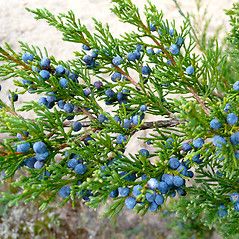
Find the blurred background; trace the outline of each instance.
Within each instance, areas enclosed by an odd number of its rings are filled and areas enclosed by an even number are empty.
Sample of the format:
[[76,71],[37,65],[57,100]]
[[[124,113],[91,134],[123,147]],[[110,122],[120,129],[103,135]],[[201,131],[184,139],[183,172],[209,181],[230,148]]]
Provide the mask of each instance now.
[[[57,204],[51,206],[46,212],[39,212],[37,204],[29,204],[11,208],[4,205],[0,205],[0,238],[40,238],[55,238],[59,239],[64,238],[68,238],[72,239],[79,238],[144,238],[148,239],[159,238],[206,238],[219,238],[214,232],[202,227],[199,222],[189,221],[185,224],[173,214],[167,211],[162,212],[161,215],[150,214],[143,217],[138,216],[130,212],[123,212],[117,220],[110,220],[102,217],[103,207],[97,211],[89,210],[83,205],[77,205],[73,209],[69,203],[61,209]],[[32,1],[28,0],[10,0],[6,1],[0,0],[0,40],[1,44],[7,41],[15,50],[19,50],[18,41],[22,41],[41,47],[46,47],[50,55],[54,55],[58,59],[66,60],[73,57],[73,52],[82,48],[79,44],[64,42],[61,39],[61,34],[44,22],[34,20],[33,16],[25,10],[26,7],[31,8],[46,8],[54,13],[65,12],[72,9],[75,13],[89,29],[93,29],[92,17],[110,25],[111,29],[117,36],[122,32],[132,30],[131,26],[120,23],[116,17],[110,12],[111,0],[69,0],[65,1],[53,0],[48,1],[36,0]],[[194,15],[200,26],[200,21],[207,11],[207,16],[211,21],[209,28],[209,32],[215,32],[220,25],[224,33],[230,28],[226,17],[224,13],[224,9],[228,9],[232,5],[233,1],[229,0],[179,0],[180,5],[184,11]],[[152,0],[153,3],[157,5],[159,9],[163,10],[167,19],[176,19],[176,24],[180,25],[182,19],[172,0]],[[147,0],[135,0],[140,9],[142,9]],[[1,83],[5,92],[11,85],[11,81]]]

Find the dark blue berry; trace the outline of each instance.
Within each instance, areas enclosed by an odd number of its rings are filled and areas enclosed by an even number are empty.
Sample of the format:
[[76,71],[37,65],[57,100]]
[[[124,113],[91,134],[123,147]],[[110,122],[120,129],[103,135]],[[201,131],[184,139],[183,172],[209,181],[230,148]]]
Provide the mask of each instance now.
[[150,23],[150,31],[156,31],[156,26],[152,23]]
[[139,154],[145,157],[149,157],[150,154],[148,150],[146,149],[140,149]]
[[119,66],[123,61],[123,59],[119,56],[117,56],[113,58],[112,63],[117,66]]
[[224,111],[227,112],[230,110],[231,106],[231,104],[227,103],[224,108]]
[[225,143],[226,145],[226,141],[224,137],[217,135],[215,135],[212,140],[212,141],[214,145],[215,146],[221,148]]
[[126,197],[125,204],[127,209],[133,209],[135,207],[136,203],[137,203],[135,198],[133,197],[128,197],[127,199]]
[[169,161],[169,166],[170,168],[175,170],[176,169],[180,166],[180,160],[179,162],[178,158],[170,158]]
[[188,143],[184,142],[182,145],[182,150],[186,152],[190,151],[192,148],[192,146]]
[[210,126],[211,128],[215,130],[219,129],[222,125],[218,119],[213,119],[212,121],[211,119]]
[[33,55],[27,52],[22,55],[22,60],[26,63],[30,63],[28,62],[33,61],[34,57]]
[[198,139],[193,140],[193,146],[196,148],[201,148],[203,146],[204,142],[205,141],[201,138],[196,138]]
[[119,196],[122,197],[127,197],[129,195],[130,191],[131,190],[127,187],[120,187],[118,188]]
[[40,66],[43,68],[49,68],[50,67],[50,63],[51,63],[50,59],[46,57],[45,57],[41,59]]
[[98,117],[98,121],[101,123],[103,123],[109,119],[105,116],[106,115],[100,114]]
[[107,89],[105,92],[105,95],[110,98],[113,98],[115,96],[115,92],[111,89]]
[[94,86],[96,89],[100,89],[103,85],[104,84],[100,81],[96,81],[95,83],[94,81]]
[[63,186],[59,191],[58,193],[60,197],[65,198],[67,198],[70,194],[71,190],[69,186]]
[[239,212],[239,202],[236,202],[234,205],[234,207],[235,211]]
[[234,145],[238,145],[239,143],[239,132],[235,132],[237,133],[232,134],[230,138],[231,143]]
[[142,186],[140,185],[135,185],[133,188],[132,194],[136,197],[140,195],[141,194]]
[[50,78],[50,74],[49,71],[45,70],[41,70],[39,74],[40,75],[42,79],[47,80]]
[[147,106],[145,105],[141,105],[140,108],[141,113],[142,112],[146,112],[147,110]]
[[116,143],[119,144],[124,144],[122,143],[126,142],[127,138],[126,140],[126,136],[122,135],[118,135],[116,139]]
[[65,69],[62,65],[58,65],[57,67],[56,65],[55,71],[56,75],[63,75],[65,73]]
[[194,67],[192,66],[188,66],[186,69],[186,74],[188,75],[192,75],[194,72]]
[[82,125],[79,121],[75,121],[72,125],[72,127],[73,131],[77,132],[81,130],[82,126]]
[[89,51],[91,48],[88,46],[84,44],[82,46],[83,51],[84,50]]
[[153,202],[154,201],[156,196],[154,191],[153,193],[147,192],[145,196],[146,200],[149,202]]
[[41,141],[37,142],[33,144],[33,149],[35,153],[37,153],[41,154],[47,152],[47,148],[45,143]]
[[176,45],[180,47],[183,45],[184,41],[185,40],[181,37],[178,37],[176,41]]
[[36,159],[33,157],[29,158],[24,160],[24,164],[29,168],[34,168],[34,163],[35,165]]
[[91,93],[91,89],[90,88],[87,88],[83,89],[83,92],[85,96],[89,96]]
[[164,203],[164,199],[163,195],[159,194],[157,194],[155,198],[155,203],[158,205],[162,205]]
[[29,151],[30,149],[30,143],[26,142],[22,142],[21,144],[17,145],[17,147],[16,151],[20,153],[25,153]]
[[114,72],[111,77],[111,80],[114,82],[121,80],[122,76],[121,73],[118,72]]
[[157,211],[158,207],[158,204],[154,202],[153,201],[150,205],[148,210],[152,212],[153,212]]
[[116,198],[117,197],[119,193],[118,194],[118,189],[111,191],[110,194],[111,199],[112,198]]
[[67,88],[68,82],[69,81],[65,78],[60,78],[59,83],[62,88]]
[[34,165],[34,168],[37,169],[41,169],[44,165],[44,163],[40,161],[36,161]]
[[79,165],[78,163],[74,169],[74,171],[78,174],[82,175],[87,171],[87,167],[83,164],[80,163]]
[[150,178],[147,183],[147,186],[151,189],[153,190],[159,187],[159,181],[155,178]]
[[167,174],[163,174],[161,180],[165,182],[166,183],[168,184],[166,185],[173,186],[173,175]]
[[151,68],[148,66],[143,66],[142,69],[142,74],[145,75],[149,75],[151,72]]
[[15,102],[18,100],[18,94],[14,93],[10,93],[8,96],[9,100]]
[[72,169],[76,169],[75,168],[78,164],[79,163],[77,159],[75,158],[70,159],[67,163],[67,166]]
[[175,177],[174,175],[173,182],[174,186],[179,187],[183,186],[185,184],[185,180],[181,177],[176,175]]
[[155,53],[153,48],[148,48],[147,50],[147,54],[150,55],[154,55]]
[[36,153],[35,158],[37,159],[35,160],[41,161],[45,161],[49,155],[49,152],[47,151],[43,153]]
[[74,108],[73,104],[69,103],[66,103],[64,106],[64,111],[68,113],[72,113],[74,109]]
[[160,183],[159,181],[159,186],[158,187],[159,191],[163,194],[166,194],[167,193],[169,189],[169,185],[163,181],[161,181]]
[[233,113],[231,113],[227,115],[227,123],[231,125],[235,125],[237,123],[238,119],[237,115]]
[[178,55],[180,51],[177,45],[176,44],[172,44],[169,49],[172,54],[174,55]]
[[239,81],[238,81],[233,84],[233,88],[235,91],[239,91]]
[[57,103],[57,104],[60,109],[64,109],[65,102],[63,100],[59,100]]

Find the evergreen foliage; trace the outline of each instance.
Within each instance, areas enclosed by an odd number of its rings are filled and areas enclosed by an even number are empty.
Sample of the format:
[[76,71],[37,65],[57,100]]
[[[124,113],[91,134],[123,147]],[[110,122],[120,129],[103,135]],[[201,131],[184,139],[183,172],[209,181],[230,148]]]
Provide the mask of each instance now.
[[[75,204],[76,200],[82,200],[87,206],[95,208],[104,203],[110,204],[106,216],[115,216],[125,207],[141,214],[157,212],[166,207],[176,211],[185,220],[196,220],[206,228],[215,228],[226,237],[236,235],[239,231],[238,223],[239,217],[239,149],[238,102],[239,98],[238,67],[238,31],[239,3],[226,13],[230,16],[232,29],[225,43],[219,44],[215,36],[211,37],[197,35],[190,16],[186,15],[179,9],[183,19],[181,27],[176,29],[175,22],[169,22],[159,10],[150,1],[145,5],[144,16],[130,0],[113,0],[112,11],[121,21],[135,26],[135,31],[125,33],[119,38],[114,37],[107,26],[93,18],[95,28],[92,33],[77,19],[72,11],[56,16],[46,9],[27,9],[39,20],[44,20],[61,32],[64,40],[81,44],[82,50],[76,51],[73,59],[65,62],[56,59],[43,49],[20,42],[21,52],[15,52],[7,43],[0,48],[0,76],[3,81],[13,79],[18,90],[9,92],[9,102],[1,101],[0,119],[0,132],[7,135],[0,142],[0,169],[5,180],[11,180],[12,189],[8,192],[2,192],[0,201],[14,205],[21,201],[37,200],[42,210],[58,197],[62,197],[62,204],[70,200]],[[154,151],[138,148],[138,154],[124,154],[128,143],[135,133],[146,129],[152,129],[153,133],[149,137],[140,139],[153,147]],[[20,109],[16,109],[15,103],[19,98],[23,99],[26,92],[36,95],[37,100],[23,103]],[[145,114],[160,116],[161,120],[153,122],[144,122]],[[21,112],[34,112],[34,119],[28,119],[21,116]],[[195,49],[201,49],[200,54],[196,53]]]

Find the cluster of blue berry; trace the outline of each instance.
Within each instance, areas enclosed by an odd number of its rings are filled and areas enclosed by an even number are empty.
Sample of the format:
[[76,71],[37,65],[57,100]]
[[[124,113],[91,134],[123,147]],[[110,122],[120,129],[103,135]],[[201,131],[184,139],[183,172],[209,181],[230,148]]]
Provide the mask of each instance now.
[[[33,157],[28,158],[24,160],[23,164],[28,167],[30,168],[41,169],[46,161],[49,155],[49,152],[45,143],[41,141],[37,142],[35,142],[32,147],[35,154]],[[21,143],[16,145],[16,152],[19,153],[24,154],[29,153],[29,152],[31,149],[31,145],[30,143],[25,141],[21,141]],[[17,136],[20,137],[20,134]]]
[[96,49],[92,49],[91,51],[91,48],[89,46],[85,45],[82,46],[83,50],[84,50],[88,52],[88,54],[84,55],[82,59],[84,63],[85,63],[88,68],[94,68],[97,64],[96,60],[98,55],[98,50]]

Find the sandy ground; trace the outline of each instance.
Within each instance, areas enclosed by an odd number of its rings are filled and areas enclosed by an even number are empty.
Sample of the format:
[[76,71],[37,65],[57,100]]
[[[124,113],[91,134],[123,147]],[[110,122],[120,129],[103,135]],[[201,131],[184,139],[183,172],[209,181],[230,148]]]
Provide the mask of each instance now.
[[[109,10],[111,5],[110,0],[72,0],[64,1],[54,0],[46,1],[36,0],[32,1],[28,0],[6,0],[8,1],[0,0],[0,8],[1,12],[0,17],[0,44],[7,41],[14,49],[19,50],[18,41],[28,42],[30,44],[36,45],[47,48],[50,54],[54,55],[56,58],[65,60],[72,58],[72,52],[82,48],[79,44],[64,42],[61,39],[61,34],[52,27],[50,27],[44,22],[34,20],[33,16],[25,10],[26,7],[33,8],[46,8],[55,13],[62,12],[72,9],[90,29],[94,29],[91,18],[94,17],[103,22],[109,24],[113,32],[117,35],[125,31],[129,31],[132,27],[123,25]],[[212,17],[212,23],[209,28],[212,33],[221,23],[227,31],[229,28],[226,17],[222,9],[228,9],[232,5],[233,1],[227,0],[202,0],[202,3]],[[168,19],[176,19],[176,24],[178,25],[183,21],[173,3],[173,1],[168,0],[153,0],[152,2],[159,6],[157,7],[163,10]],[[182,8],[190,13],[196,13],[196,5],[194,0],[179,0]],[[11,85],[11,81],[1,83],[3,87],[3,91],[0,95],[0,98],[5,98],[5,94]],[[146,0],[135,0],[140,9],[143,9],[143,6]],[[134,148],[140,142],[136,142],[130,147]],[[27,99],[33,97],[29,95]],[[21,97],[19,103],[22,103]]]

